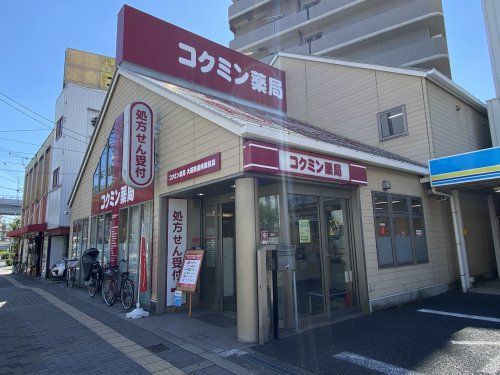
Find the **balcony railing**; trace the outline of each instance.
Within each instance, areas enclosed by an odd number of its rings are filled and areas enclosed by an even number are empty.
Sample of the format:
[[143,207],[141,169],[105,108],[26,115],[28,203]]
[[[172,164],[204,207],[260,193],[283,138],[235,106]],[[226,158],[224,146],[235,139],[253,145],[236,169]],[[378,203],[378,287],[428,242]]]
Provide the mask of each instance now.
[[[324,33],[322,38],[312,43],[312,54],[325,50],[337,48],[343,44],[360,38],[433,13],[441,13],[439,3],[434,0],[420,0],[390,10],[386,12],[380,13],[325,34]],[[339,12],[345,8],[360,4],[351,0],[323,0],[317,5],[309,9],[309,19],[312,20],[327,17],[329,13]],[[234,49],[240,49],[251,44],[267,38],[273,39],[273,24],[269,23],[262,27],[240,36],[230,42],[230,47]],[[277,36],[284,31],[298,27],[308,21],[308,16],[306,10],[290,15],[276,21]],[[286,50],[295,53],[308,53],[309,47],[305,45]]]
[[[309,17],[306,9],[296,13],[288,14],[282,18],[275,21],[275,29],[278,34],[286,30],[292,29],[308,21],[320,16],[324,16],[330,12],[339,11],[347,6],[353,6],[366,0],[357,1],[349,0],[322,0],[318,5],[309,8]],[[273,22],[271,22],[261,27],[238,36],[230,42],[230,48],[237,50],[266,38],[272,38],[274,34],[274,29]]]
[[238,0],[229,6],[228,13],[229,20],[230,20],[235,17],[235,16],[251,10],[270,2],[274,0]]

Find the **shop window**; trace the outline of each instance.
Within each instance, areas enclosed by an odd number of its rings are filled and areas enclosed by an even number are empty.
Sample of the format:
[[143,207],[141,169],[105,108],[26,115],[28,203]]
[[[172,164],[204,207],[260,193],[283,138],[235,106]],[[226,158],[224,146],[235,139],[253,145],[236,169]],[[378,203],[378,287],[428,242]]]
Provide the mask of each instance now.
[[428,262],[428,255],[421,198],[384,193],[373,193],[373,202],[376,242],[379,267],[391,267]]
[[94,194],[112,186],[114,181],[115,167],[117,154],[116,151],[116,133],[114,127],[108,139],[107,143],[102,151],[101,156],[94,172],[93,179],[93,190],[92,188]]
[[60,168],[58,167],[53,171],[52,182],[52,189],[55,189],[59,187],[60,185]]
[[259,210],[260,232],[260,243],[267,244],[280,244],[280,222],[279,199],[279,195],[271,195],[269,196],[264,196],[259,198]]
[[63,117],[61,116],[57,122],[56,125],[56,140],[60,138],[62,136],[63,132]]
[[408,134],[406,114],[405,105],[398,107],[378,114],[379,137],[381,141],[382,140],[390,139],[396,137],[406,135]]
[[[148,202],[119,210],[118,255],[118,261],[125,258],[129,263],[120,263],[120,272],[128,271],[137,288],[139,287],[138,279],[140,248],[141,228],[144,228],[144,233],[146,240],[146,258],[147,280],[148,288],[146,292],[141,293],[140,298],[141,305],[149,306],[150,302],[151,281],[152,231],[153,224],[152,207],[152,203]],[[110,240],[112,217],[112,213],[106,213],[91,218],[90,239],[90,246],[99,248],[103,263],[109,263],[110,259]]]

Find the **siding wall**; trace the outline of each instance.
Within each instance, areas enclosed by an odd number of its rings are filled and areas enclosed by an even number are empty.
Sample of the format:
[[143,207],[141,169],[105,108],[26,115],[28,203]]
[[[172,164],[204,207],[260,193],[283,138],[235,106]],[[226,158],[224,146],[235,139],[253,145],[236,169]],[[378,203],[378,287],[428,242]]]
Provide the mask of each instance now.
[[470,274],[475,276],[491,274],[496,268],[496,262],[491,231],[491,225],[489,217],[488,199],[487,195],[461,193],[460,200],[465,232],[465,241],[467,248]]
[[[157,268],[158,251],[163,251],[167,249],[158,249],[159,205],[161,194],[165,194],[197,184],[237,173],[242,170],[242,143],[239,137],[148,90],[123,77],[120,77],[113,95],[80,184],[77,190],[72,207],[72,220],[89,217],[91,213],[90,208],[92,184],[92,176],[115,120],[129,103],[137,100],[146,102],[151,106],[155,117],[155,124],[160,123],[161,129],[156,141],[159,158],[159,169],[155,176],[155,188],[153,217],[152,299],[156,299],[157,274],[153,271]],[[167,171],[219,151],[222,153],[222,163],[220,171],[169,187],[166,182]]]
[[[452,282],[456,277],[456,257],[454,253],[452,231],[449,225],[451,218],[449,214],[450,210],[448,201],[439,201],[434,197],[428,197],[417,176],[374,167],[368,167],[368,187],[360,187],[361,213],[364,237],[365,255],[369,296],[370,300],[397,294],[404,293],[440,284]],[[372,191],[381,191],[382,180],[389,180],[392,185],[390,193],[416,196],[422,198],[429,257],[429,263],[398,267],[379,269],[378,265],[375,235]]]
[[[359,141],[402,155],[425,164],[431,156],[431,149],[429,145],[427,115],[423,92],[424,84],[423,79],[418,77],[336,65],[288,58],[280,56],[273,66],[286,71],[287,87],[288,115],[311,124]],[[391,109],[401,105],[406,106],[409,135],[384,141],[379,140],[377,113]]]
[[427,89],[428,95],[433,138],[432,140],[436,158],[486,148],[491,147],[491,141],[490,132],[487,120],[487,115],[481,113],[433,83],[427,81]]

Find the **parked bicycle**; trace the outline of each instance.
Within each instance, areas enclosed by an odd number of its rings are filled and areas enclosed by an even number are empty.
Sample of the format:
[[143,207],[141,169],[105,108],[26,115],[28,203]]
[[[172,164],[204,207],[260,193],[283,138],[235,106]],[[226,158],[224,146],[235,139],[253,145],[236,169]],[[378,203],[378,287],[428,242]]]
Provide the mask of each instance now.
[[82,256],[82,263],[84,271],[84,281],[87,286],[88,292],[91,297],[94,297],[95,295],[101,288],[103,280],[103,269],[100,264],[98,260],[99,250],[96,248],[91,248],[86,250]]
[[[111,266],[105,271],[104,280],[102,288],[102,296],[104,301],[108,306],[112,306],[116,301],[117,296],[119,296],[122,305],[125,310],[129,310],[133,306],[134,292],[134,286],[133,281],[129,276],[129,272],[119,272],[119,264],[128,262],[124,259],[122,259],[117,266]],[[120,273],[120,281],[118,277],[118,273]]]
[[12,269],[12,273],[15,274],[22,274],[23,272],[23,266],[22,262],[16,261],[13,265]]
[[79,260],[78,258],[75,258],[71,259],[67,259],[66,262],[66,287],[71,288],[75,287],[74,286],[76,275],[76,268],[78,264]]

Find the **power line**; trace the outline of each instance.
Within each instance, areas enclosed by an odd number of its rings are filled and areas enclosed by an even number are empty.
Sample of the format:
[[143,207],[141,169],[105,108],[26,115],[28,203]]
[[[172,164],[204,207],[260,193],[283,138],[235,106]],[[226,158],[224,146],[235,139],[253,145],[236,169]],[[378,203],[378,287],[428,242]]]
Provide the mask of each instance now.
[[0,186],[0,189],[5,189],[9,190],[18,191],[18,192],[25,189],[22,188],[16,189],[6,187]]
[[[0,98],[0,101],[6,104],[12,108],[28,117],[52,130],[54,126],[50,126],[46,124],[38,119],[23,111],[4,100],[5,99]],[[63,131],[60,132],[68,137],[78,141],[86,144],[87,142],[80,139],[74,137],[68,134]],[[75,132],[71,130],[73,132],[77,134],[86,138],[88,138],[87,137],[79,133]],[[64,129],[69,131],[71,129]]]
[[23,132],[40,131],[47,131],[47,129],[45,128],[40,128],[36,129],[20,129],[4,130],[0,130],[0,132],[4,133],[17,132]]
[[[7,138],[0,137],[0,140],[4,140],[14,142],[25,144],[32,145],[36,146],[40,148],[44,147],[53,149],[71,152],[76,152],[84,154],[85,152],[83,151],[73,150],[62,148],[57,147],[49,145],[48,146],[40,145],[33,143],[23,141],[15,140]],[[0,99],[1,101],[1,97]]]
[[[0,94],[13,102],[38,116],[43,119],[51,123],[52,126],[55,125],[55,122],[42,115],[26,106],[10,97],[4,93],[0,91]],[[76,134],[85,137],[83,138],[88,138],[87,136],[71,129],[65,129]]]

